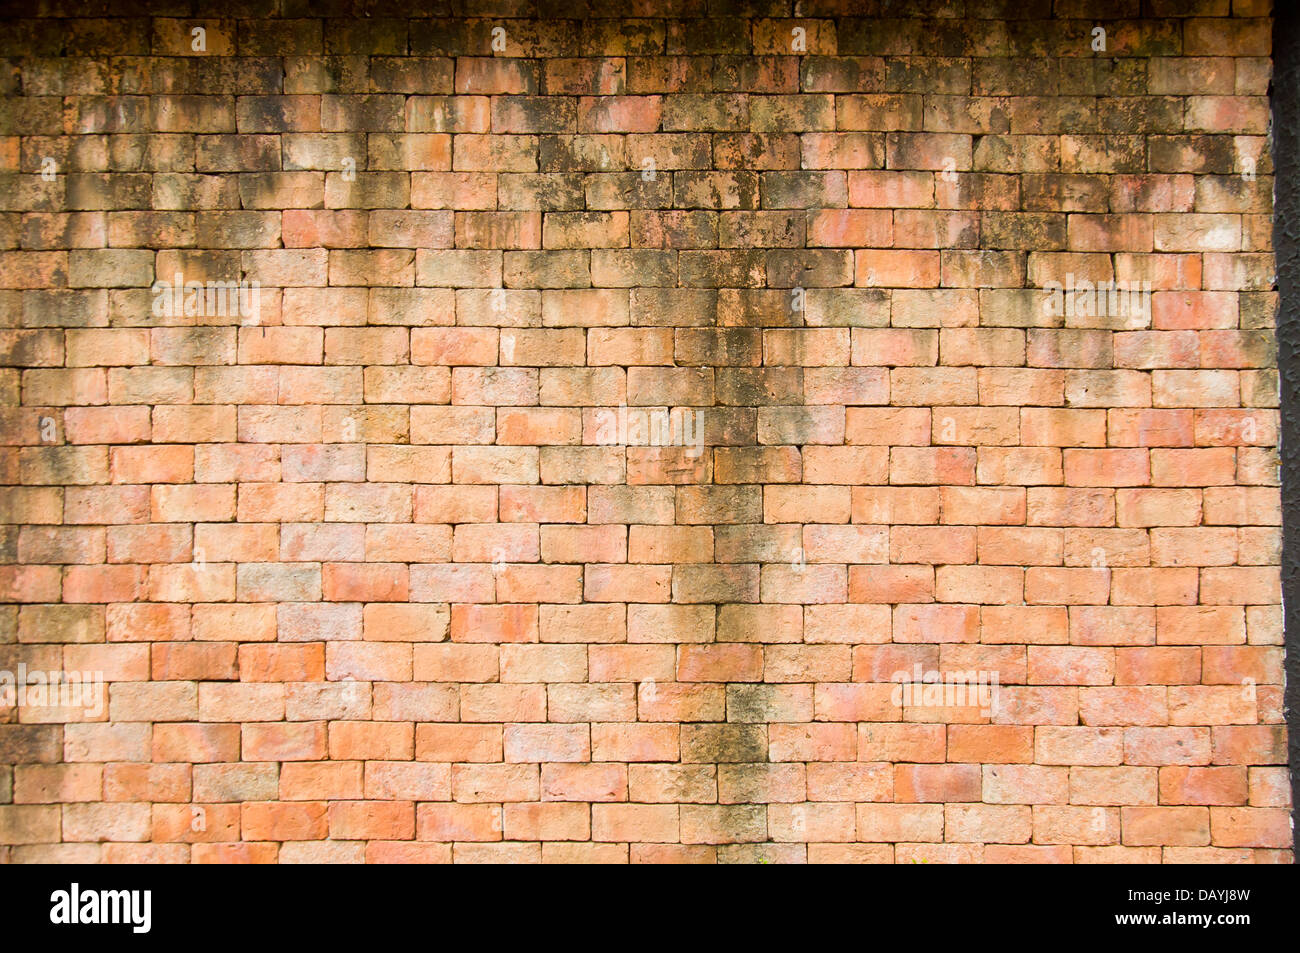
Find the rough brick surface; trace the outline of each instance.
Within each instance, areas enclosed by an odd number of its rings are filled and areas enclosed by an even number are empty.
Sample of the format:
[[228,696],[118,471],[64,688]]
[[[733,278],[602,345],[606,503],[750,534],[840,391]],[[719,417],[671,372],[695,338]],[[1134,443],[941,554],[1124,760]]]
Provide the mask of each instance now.
[[[73,4],[13,5],[0,44],[0,671],[102,676],[101,706],[39,703],[29,688],[0,711],[0,861],[1279,862],[1292,858],[1282,684],[1267,2],[1065,2],[454,2],[417,15],[404,7],[300,4],[223,8],[214,18],[88,17]],[[952,694],[964,672],[990,695]]]

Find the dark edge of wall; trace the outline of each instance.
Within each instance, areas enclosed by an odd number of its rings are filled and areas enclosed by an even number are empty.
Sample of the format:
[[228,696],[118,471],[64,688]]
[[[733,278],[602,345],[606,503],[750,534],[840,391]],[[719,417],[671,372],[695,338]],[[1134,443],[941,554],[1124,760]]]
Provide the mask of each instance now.
[[1281,564],[1284,610],[1286,690],[1285,701],[1292,794],[1292,826],[1295,830],[1296,805],[1300,803],[1300,5],[1288,1],[1274,14],[1274,68],[1270,95],[1272,110],[1272,145],[1275,174],[1274,197],[1274,239],[1279,306],[1277,316],[1278,358],[1281,424],[1279,453],[1282,483],[1283,545]]

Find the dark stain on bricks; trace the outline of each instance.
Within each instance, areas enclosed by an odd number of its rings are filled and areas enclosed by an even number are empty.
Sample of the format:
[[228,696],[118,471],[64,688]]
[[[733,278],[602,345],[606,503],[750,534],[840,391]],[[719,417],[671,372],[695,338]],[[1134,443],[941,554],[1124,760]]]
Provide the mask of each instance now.
[[[781,364],[771,364],[764,337],[766,327],[803,327],[806,298],[784,289],[772,289],[757,281],[738,288],[726,287],[726,262],[720,262],[719,284],[723,284],[715,319],[721,327],[679,328],[676,333],[676,364],[711,367],[715,378],[716,406],[706,409],[706,416],[721,415],[722,423],[710,419],[705,430],[715,457],[714,476],[722,472],[756,482],[714,486],[710,508],[716,548],[722,536],[763,530],[761,459],[767,448],[760,443],[757,422],[763,408],[803,405],[803,367],[808,357],[805,340],[796,334],[791,346],[780,353]],[[681,760],[713,764],[719,773],[750,778],[764,774],[769,763],[769,724],[777,715],[762,680],[726,683],[726,722],[682,725]],[[753,607],[761,604],[759,551],[741,546],[735,557],[752,562],[675,565],[673,598],[692,581],[693,597],[716,599],[714,640],[723,637],[721,616],[727,606]],[[700,811],[703,838],[720,843],[719,860],[756,861],[770,853],[752,842],[769,838],[766,802],[752,800],[762,790],[759,783],[735,785],[739,803],[720,803],[711,812]],[[807,264],[800,261],[801,249],[780,257],[781,284],[793,287],[824,264],[813,251]],[[793,561],[798,555],[791,551],[776,558]],[[761,646],[762,632],[751,632]],[[725,465],[718,459],[725,453],[730,455]]]
[[9,724],[0,724],[0,764],[16,765],[31,764],[52,764],[62,761],[62,727],[58,725]]

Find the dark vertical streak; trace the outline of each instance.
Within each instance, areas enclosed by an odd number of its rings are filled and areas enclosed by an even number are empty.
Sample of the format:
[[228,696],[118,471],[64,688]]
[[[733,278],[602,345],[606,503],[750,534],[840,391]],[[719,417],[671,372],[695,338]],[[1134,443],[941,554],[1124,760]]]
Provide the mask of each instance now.
[[1294,831],[1296,805],[1300,803],[1300,676],[1300,5],[1282,2],[1274,17],[1274,70],[1271,90],[1273,159],[1276,172],[1274,202],[1274,243],[1276,259],[1276,280],[1280,298],[1277,325],[1281,424],[1279,452],[1282,474],[1283,548],[1281,566],[1284,612],[1286,689],[1285,701],[1292,794],[1292,825]]

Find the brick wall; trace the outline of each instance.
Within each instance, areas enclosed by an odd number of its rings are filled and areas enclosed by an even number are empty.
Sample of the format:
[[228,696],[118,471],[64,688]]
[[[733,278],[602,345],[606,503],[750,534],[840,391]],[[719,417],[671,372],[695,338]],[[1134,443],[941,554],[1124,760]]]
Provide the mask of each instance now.
[[0,670],[86,674],[57,700],[14,689],[0,713],[0,858],[15,861],[1288,861],[1291,856],[1282,684],[1269,121],[1270,21],[1262,0],[867,0],[466,3],[418,18],[402,4],[234,3],[207,19],[154,18],[124,2],[89,20],[78,5],[0,27]]

